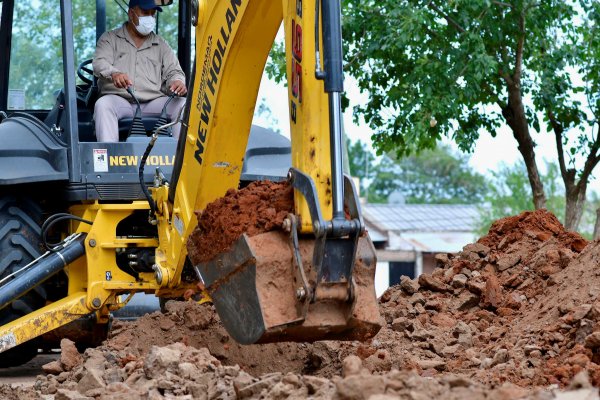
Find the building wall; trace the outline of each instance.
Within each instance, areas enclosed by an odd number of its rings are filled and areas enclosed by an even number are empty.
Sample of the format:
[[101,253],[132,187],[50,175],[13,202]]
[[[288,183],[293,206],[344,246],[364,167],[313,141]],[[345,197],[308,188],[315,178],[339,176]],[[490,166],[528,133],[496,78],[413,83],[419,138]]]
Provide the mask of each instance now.
[[423,273],[431,274],[436,267],[435,262],[435,255],[438,253],[427,252],[429,253],[422,253],[423,265]]
[[389,262],[377,262],[376,266],[375,281],[375,286],[376,296],[379,297],[385,292],[389,286]]

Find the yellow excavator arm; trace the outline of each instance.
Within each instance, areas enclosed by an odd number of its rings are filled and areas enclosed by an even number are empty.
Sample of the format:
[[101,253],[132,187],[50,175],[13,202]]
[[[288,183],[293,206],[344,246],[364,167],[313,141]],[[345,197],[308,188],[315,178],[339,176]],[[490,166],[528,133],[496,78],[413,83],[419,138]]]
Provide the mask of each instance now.
[[[293,166],[311,176],[316,186],[322,212],[326,219],[331,219],[332,210],[331,197],[332,182],[330,149],[328,96],[324,89],[324,82],[315,77],[315,38],[314,34],[315,10],[314,2],[237,0],[239,1],[201,1],[198,10],[199,17],[196,29],[196,60],[189,105],[188,123],[185,132],[185,147],[176,160],[175,169],[180,169],[180,175],[170,188],[170,198],[173,204],[173,219],[178,222],[172,226],[169,240],[163,242],[168,259],[178,263],[174,276],[179,276],[186,253],[185,242],[197,224],[194,210],[203,210],[207,204],[224,195],[228,189],[238,186],[258,92],[264,67],[276,35],[283,21],[285,32]],[[303,197],[298,195],[295,202],[297,214],[303,222],[303,232],[313,232],[307,205]]]
[[[70,211],[91,225],[72,221],[70,232],[78,235],[64,248],[72,253],[66,262],[60,249],[54,255],[53,268],[65,268],[69,278],[68,296],[0,327],[0,352],[47,332],[87,314],[95,313],[98,322],[107,322],[110,311],[124,306],[123,294],[144,292],[176,298],[195,285],[181,279],[188,252],[188,239],[197,225],[197,212],[238,186],[262,73],[277,32],[284,22],[292,160],[288,182],[294,189],[294,209],[281,229],[251,237],[243,234],[229,251],[211,260],[193,265],[230,335],[241,344],[284,340],[365,339],[376,335],[381,323],[373,285],[376,264],[374,247],[365,231],[357,196],[351,181],[342,173],[342,129],[340,100],[343,89],[340,0],[200,0],[191,4],[196,40],[195,62],[171,179],[167,182],[158,172],[149,201],[81,204],[71,207]],[[134,213],[149,210],[158,232],[157,238],[117,237],[117,226]],[[117,266],[115,259],[124,249],[155,249],[151,271],[141,271],[133,276]]]

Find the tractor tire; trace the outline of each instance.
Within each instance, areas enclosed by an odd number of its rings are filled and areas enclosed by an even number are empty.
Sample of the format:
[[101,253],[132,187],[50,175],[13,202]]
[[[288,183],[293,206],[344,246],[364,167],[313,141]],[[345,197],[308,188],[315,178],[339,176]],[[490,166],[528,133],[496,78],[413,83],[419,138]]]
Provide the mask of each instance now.
[[[31,200],[9,196],[1,196],[0,201],[0,280],[26,265],[43,253],[41,238],[42,211],[39,205]],[[42,307],[46,304],[47,295],[44,285],[40,285],[0,310],[0,327]],[[19,345],[0,354],[0,368],[4,368],[21,365],[33,359],[37,354],[41,343],[39,337]]]

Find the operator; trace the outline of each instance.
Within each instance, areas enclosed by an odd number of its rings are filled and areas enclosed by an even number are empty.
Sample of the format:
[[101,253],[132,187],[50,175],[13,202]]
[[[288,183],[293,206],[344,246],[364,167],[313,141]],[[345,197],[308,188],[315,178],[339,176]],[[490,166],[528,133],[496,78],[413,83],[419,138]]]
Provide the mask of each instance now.
[[[184,73],[174,52],[164,39],[153,32],[156,25],[156,13],[163,10],[152,0],[129,0],[128,19],[120,28],[103,33],[98,42],[93,62],[94,75],[98,77],[99,97],[95,105],[95,126],[97,140],[103,142],[119,142],[118,119],[135,116],[136,104],[126,90],[131,85],[141,104],[142,116],[159,116],[171,92],[179,96],[185,96],[187,92]],[[167,113],[170,120],[175,120],[185,103],[185,97],[175,97],[168,104]],[[172,129],[173,137],[178,138],[181,124],[176,124]]]

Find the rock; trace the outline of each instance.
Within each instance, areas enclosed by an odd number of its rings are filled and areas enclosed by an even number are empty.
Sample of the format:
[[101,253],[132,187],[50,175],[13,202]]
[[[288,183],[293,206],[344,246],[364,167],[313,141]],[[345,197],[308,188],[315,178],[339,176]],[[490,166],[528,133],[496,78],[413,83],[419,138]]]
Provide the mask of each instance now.
[[523,347],[524,353],[527,356],[534,354],[541,354],[541,352],[542,348],[538,346],[534,345],[526,345]]
[[94,389],[101,388],[105,386],[105,382],[103,380],[101,371],[97,369],[88,369],[84,374],[80,381],[78,382],[77,386],[77,390],[81,393],[85,393],[89,390]]
[[390,371],[392,367],[392,358],[390,354],[387,350],[383,349],[378,349],[375,353],[363,360],[363,364],[366,369],[371,372],[383,372]]
[[543,277],[546,278],[550,277],[550,276],[559,272],[562,270],[561,266],[557,264],[547,264],[538,269],[539,274]]
[[234,389],[238,394],[241,389],[246,387],[258,380],[254,378],[250,375],[244,371],[241,371],[239,375],[233,379],[233,385]]
[[144,372],[149,379],[160,377],[169,367],[176,367],[179,363],[181,356],[181,351],[168,347],[164,347],[152,346],[149,353],[144,360]]
[[600,332],[593,332],[585,338],[585,347],[592,348],[590,349],[595,349],[600,347]]
[[490,392],[487,399],[492,400],[509,400],[523,399],[529,394],[529,390],[518,386],[509,382],[505,382],[499,387]]
[[71,375],[67,372],[61,372],[56,378],[59,383],[65,382],[69,377]]
[[99,350],[95,348],[86,349],[84,354],[85,361],[83,365],[84,369],[104,369],[104,361],[106,360],[104,354]]
[[57,375],[63,372],[63,368],[60,362],[61,361],[55,360],[42,366],[42,369],[46,374]]
[[411,295],[419,291],[419,284],[415,280],[413,280],[406,276],[401,276],[400,281],[400,286],[406,293]]
[[104,380],[105,383],[108,384],[118,382],[122,382],[127,378],[126,374],[124,370],[119,368],[110,368],[105,371],[103,376]]
[[493,366],[501,364],[508,362],[509,358],[508,350],[506,349],[499,349],[495,354],[492,360],[492,362],[491,366]]
[[468,378],[464,376],[452,374],[449,374],[444,376],[441,380],[452,388],[460,387],[464,387],[467,388],[473,385],[473,381],[472,381]]
[[500,258],[497,262],[498,270],[503,271],[508,269],[514,266],[521,261],[521,256],[518,254],[510,254]]
[[412,320],[405,317],[400,317],[395,319],[394,319],[391,326],[392,330],[399,332],[409,331],[409,332],[413,330],[413,322]]
[[434,338],[434,334],[419,325],[419,326],[415,325],[415,329],[414,330],[410,336],[411,339],[418,341],[425,341],[430,338]]
[[456,320],[451,314],[443,312],[439,312],[436,314],[431,316],[431,323],[439,327],[446,328],[452,328],[457,324]]
[[270,388],[274,386],[282,380],[283,373],[273,373],[271,374],[263,375],[259,380],[244,387],[240,387],[239,389],[236,389],[236,393],[239,399],[250,398],[261,398],[260,394],[266,389]]
[[318,392],[321,388],[328,386],[330,384],[330,380],[329,379],[313,376],[306,375],[301,378],[307,387],[309,391],[309,393],[314,393]]
[[428,274],[423,274],[419,276],[418,283],[424,288],[437,292],[451,292],[452,288],[448,285]]
[[445,346],[442,350],[442,355],[446,357],[450,357],[454,356],[457,352],[464,350],[463,349],[460,344],[454,344],[456,345],[449,346]]
[[449,262],[449,255],[446,253],[438,253],[434,255],[435,263],[435,267],[438,268],[444,268]]
[[488,255],[490,251],[489,247],[481,243],[475,242],[477,243],[467,244],[467,245],[463,247],[463,252],[471,252],[476,253],[482,257],[484,257]]
[[428,299],[423,307],[427,310],[434,310],[438,312],[442,311],[444,308],[444,302],[438,299]]
[[342,363],[342,376],[345,377],[362,374],[363,370],[363,366],[362,361],[358,356],[352,355],[345,358]]
[[498,308],[502,301],[502,290],[499,283],[497,278],[495,274],[490,274],[486,280],[485,287],[482,296],[482,301],[486,306],[490,306],[494,308]]
[[584,304],[574,308],[572,311],[572,315],[573,321],[578,321],[586,317],[589,312],[590,312],[592,308],[592,304]]
[[64,389],[59,389],[56,393],[54,397],[54,400],[92,400],[95,398],[85,396],[78,392]]
[[179,376],[185,379],[192,379],[198,372],[198,368],[193,364],[189,362],[186,362],[178,364],[177,371]]
[[588,389],[592,388],[592,384],[590,382],[588,373],[586,370],[582,370],[574,376],[568,387],[568,388],[572,390],[575,389]]
[[487,283],[477,276],[476,278],[474,274],[472,278],[467,281],[466,288],[471,292],[475,294],[480,295],[485,291],[486,284]]
[[480,301],[480,297],[472,292],[463,291],[458,298],[458,311],[466,311],[478,305]]
[[424,297],[421,293],[414,293],[409,299],[410,304],[414,305],[415,304],[421,304],[421,305],[425,304],[426,301]]
[[454,288],[464,288],[468,280],[467,276],[461,273],[454,276],[451,283]]
[[493,359],[489,357],[485,357],[481,362],[480,366],[482,369],[486,369],[491,367],[493,363]]
[[174,326],[175,328],[175,323],[172,319],[168,318],[169,319],[165,318],[160,320],[159,326],[161,329],[166,331],[171,330]]
[[417,359],[417,364],[420,368],[424,370],[431,369],[437,369],[435,370],[443,371],[446,367],[446,362],[442,360],[428,359],[419,359],[418,361]]
[[584,354],[578,353],[566,359],[566,364],[576,365],[581,367],[584,368],[587,366],[590,361],[588,357]]
[[335,383],[336,389],[335,398],[342,400],[364,400],[368,399],[372,396],[384,393],[386,389],[385,378],[381,376],[361,375],[353,375],[337,381]]
[[77,349],[74,342],[68,339],[62,339],[60,345],[61,349],[61,353],[60,362],[62,367],[64,371],[71,371],[73,368],[82,363],[83,358]]
[[472,331],[470,327],[464,321],[459,321],[455,327],[453,331],[453,336],[457,339],[457,343],[464,348],[469,348],[473,346]]

